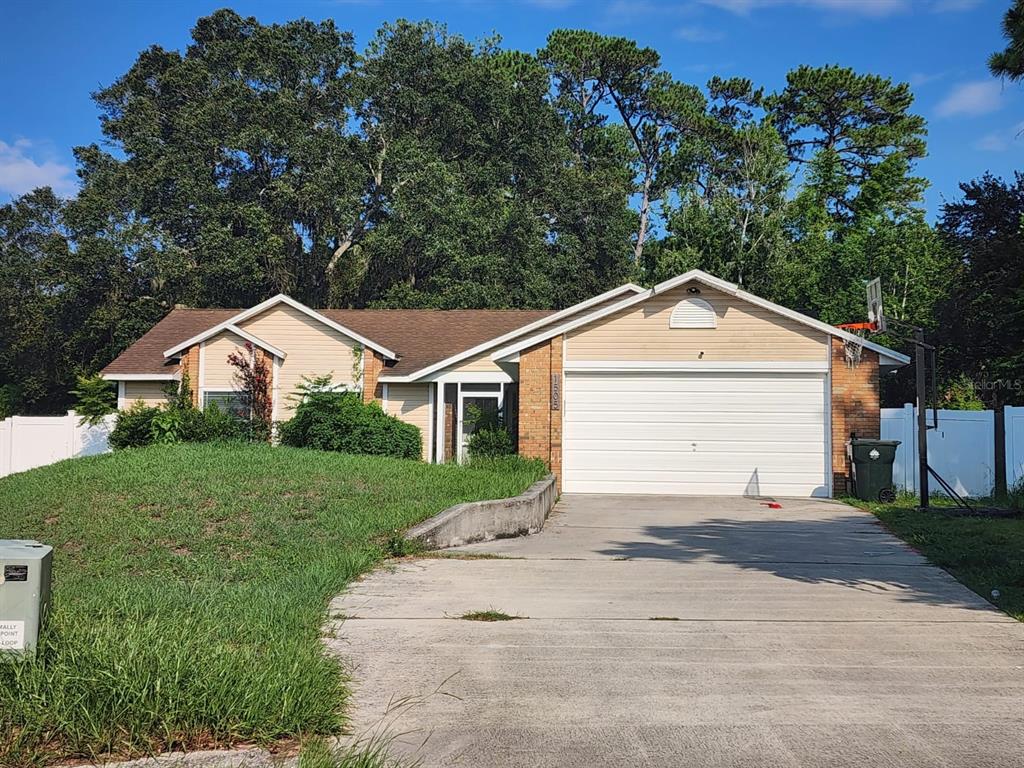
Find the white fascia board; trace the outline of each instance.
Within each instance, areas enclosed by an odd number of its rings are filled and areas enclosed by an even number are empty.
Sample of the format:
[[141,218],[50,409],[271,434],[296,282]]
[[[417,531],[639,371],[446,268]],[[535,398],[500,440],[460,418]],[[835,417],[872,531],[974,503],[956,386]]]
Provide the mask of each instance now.
[[827,361],[806,361],[565,361],[562,369],[567,372],[765,372],[788,373],[827,373],[829,368]]
[[179,379],[179,374],[130,374],[108,373],[102,375],[102,379],[110,381],[170,381]]
[[502,335],[404,376],[398,377],[379,378],[379,381],[389,381],[397,383],[409,383],[425,377],[438,370],[448,367],[468,358],[527,333],[550,324],[570,315],[584,310],[620,295],[642,293],[646,290],[634,283],[627,283],[622,285]]
[[333,321],[321,314],[284,294],[279,294],[226,320],[164,352],[164,357],[171,357],[189,347],[214,336],[223,331],[265,311],[280,303],[284,303],[302,313],[378,352],[385,357],[391,359],[398,359],[398,355],[390,350],[340,324]]
[[285,352],[262,340],[254,335],[235,325],[229,325],[224,330],[238,336],[278,358],[284,360],[286,356]]
[[736,297],[824,333],[861,344],[865,347],[892,361],[888,363],[880,361],[881,365],[904,365],[911,361],[907,356],[838,328],[744,291],[734,284],[722,280],[700,270],[692,270],[661,283],[649,290],[626,298],[610,306],[541,333],[498,350],[490,356],[492,360],[499,361],[546,340],[634,305],[691,281],[697,281],[722,292]]

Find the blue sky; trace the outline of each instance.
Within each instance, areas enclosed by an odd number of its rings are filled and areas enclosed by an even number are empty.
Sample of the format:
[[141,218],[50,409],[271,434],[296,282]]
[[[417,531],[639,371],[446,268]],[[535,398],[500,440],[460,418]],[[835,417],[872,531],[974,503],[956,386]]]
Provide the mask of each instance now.
[[[932,182],[925,201],[933,217],[944,199],[956,199],[958,183],[989,171],[1007,177],[1020,166],[1024,148],[1024,87],[990,78],[985,65],[988,55],[1003,46],[999,22],[1010,0],[687,0],[682,2],[554,0],[451,0],[444,2],[397,0],[294,0],[290,2],[234,2],[230,7],[267,23],[304,16],[316,20],[332,17],[341,28],[352,30],[361,49],[382,22],[400,17],[444,21],[450,30],[473,40],[497,32],[506,47],[535,51],[553,28],[576,26],[629,37],[659,50],[665,67],[679,80],[702,84],[712,75],[749,77],[770,90],[782,86],[787,71],[799,65],[835,63],[909,82],[916,95],[915,110],[927,117],[929,156],[920,163],[918,171]],[[195,20],[226,3],[185,0],[174,2],[48,2],[44,0],[5,0],[0,39],[0,202],[42,183],[72,195],[76,187],[71,147],[101,140],[97,112],[88,95],[126,71],[140,51],[151,44],[183,49]]]

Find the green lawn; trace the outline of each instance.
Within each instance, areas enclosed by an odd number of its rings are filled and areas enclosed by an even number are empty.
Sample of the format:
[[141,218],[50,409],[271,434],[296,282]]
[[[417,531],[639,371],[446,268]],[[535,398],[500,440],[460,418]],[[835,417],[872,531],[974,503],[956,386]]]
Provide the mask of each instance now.
[[158,446],[69,461],[0,480],[0,535],[6,538],[35,538],[54,545],[54,601],[47,641],[35,662],[0,661],[0,765],[32,765],[63,758],[138,754],[175,747],[198,748],[242,742],[265,743],[304,734],[337,732],[343,724],[346,689],[342,668],[322,652],[320,630],[329,598],[387,554],[399,531],[457,502],[516,495],[543,473],[541,466],[521,463],[483,469],[263,446],[190,445]]
[[1024,516],[1006,519],[975,517],[952,517],[937,511],[921,512],[916,508],[917,498],[906,497],[891,505],[869,504],[855,500],[849,502],[868,508],[891,531],[919,551],[933,563],[943,568],[968,587],[1018,620],[1024,621]]

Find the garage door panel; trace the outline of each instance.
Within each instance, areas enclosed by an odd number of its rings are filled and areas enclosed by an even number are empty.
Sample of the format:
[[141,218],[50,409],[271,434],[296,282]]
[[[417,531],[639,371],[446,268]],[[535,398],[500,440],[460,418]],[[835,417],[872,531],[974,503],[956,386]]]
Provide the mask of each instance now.
[[797,495],[826,495],[825,379],[822,374],[743,374],[657,373],[624,375],[570,372],[566,377],[564,419],[563,490],[573,492]]
[[[615,422],[618,427],[616,440],[638,442],[669,440],[688,445],[694,441],[702,445],[709,442],[745,442],[758,441],[777,444],[781,446],[791,445],[795,442],[813,442],[821,436],[821,424],[808,420],[780,426],[773,426],[769,434],[762,438],[750,434],[750,424],[737,420],[735,424],[725,425],[721,421],[691,422],[681,425],[653,420],[649,423]],[[565,430],[565,442],[572,441],[580,447],[591,447],[585,442],[575,443],[575,441],[596,441],[599,447],[604,447],[607,439],[607,427],[604,422],[593,421],[574,424]]]
[[[678,465],[683,463],[678,454],[685,453],[694,457],[711,454],[751,458],[759,458],[764,462],[774,464],[792,456],[806,457],[811,456],[820,458],[824,453],[811,447],[800,447],[784,442],[757,443],[753,442],[704,440],[694,446],[690,443],[680,443],[674,440],[644,440],[624,439],[617,441],[617,448],[624,453],[662,454],[673,456]],[[596,439],[581,439],[573,447],[572,454],[602,454],[616,457],[621,463],[624,459],[619,452],[609,452],[604,441]],[[720,455],[716,460],[722,460]]]
[[602,478],[583,481],[564,481],[563,486],[564,493],[628,494],[701,495],[732,495],[784,497],[827,496],[827,489],[822,485],[809,492],[805,483],[788,483],[772,482],[770,493],[760,489],[764,486],[759,482],[724,482],[719,479],[708,480],[702,479],[677,480],[673,479],[660,479],[656,483],[651,481],[611,480]]
[[678,409],[674,410],[634,409],[628,412],[622,412],[620,404],[616,406],[609,405],[606,410],[571,411],[566,409],[566,418],[576,422],[601,424],[611,422],[629,423],[633,422],[658,423],[714,424],[721,423],[744,425],[784,426],[784,422],[821,424],[823,412],[788,410],[767,410],[754,412],[738,410],[733,411],[711,410],[700,412]]
[[[608,470],[636,475],[646,470],[720,472],[737,471],[749,473],[758,468],[800,472],[810,468],[824,469],[824,459],[822,453],[794,452],[786,449],[784,453],[769,454],[765,450],[723,451],[709,450],[682,455],[681,451],[673,451],[627,448],[630,453],[628,460],[621,455],[604,450],[573,450],[573,454],[568,461],[563,460],[563,468],[602,471]],[[733,459],[736,463],[735,468],[722,464]]]
[[[699,373],[679,374],[652,373],[639,375],[609,374],[590,374],[572,373],[577,391],[609,392],[614,393],[627,389],[631,390],[642,389],[648,392],[694,392],[727,390],[737,392],[762,392],[779,382],[779,377],[786,374],[703,374]],[[821,379],[820,375],[810,377],[801,374],[788,377],[787,391],[813,391]]]

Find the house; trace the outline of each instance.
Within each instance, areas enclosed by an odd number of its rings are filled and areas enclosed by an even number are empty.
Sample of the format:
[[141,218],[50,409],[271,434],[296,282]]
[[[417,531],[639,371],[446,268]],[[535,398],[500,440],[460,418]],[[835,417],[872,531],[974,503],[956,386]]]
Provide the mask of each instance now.
[[330,374],[335,384],[361,389],[365,400],[377,400],[388,413],[421,428],[424,461],[443,462],[463,455],[471,422],[465,419],[469,406],[504,413],[523,455],[546,460],[566,492],[826,496],[845,493],[848,471],[845,443],[851,432],[863,437],[880,436],[879,377],[882,370],[910,362],[907,356],[746,292],[735,285],[695,269],[647,290],[629,283],[562,311],[430,310],[313,310],[282,294],[249,309],[175,309],[102,371],[105,378],[118,382],[118,407],[137,401],[160,403],[165,385],[187,371],[196,405],[233,399],[233,374],[226,357],[247,342],[272,360],[273,419],[287,419],[295,406],[290,396],[303,376]]

